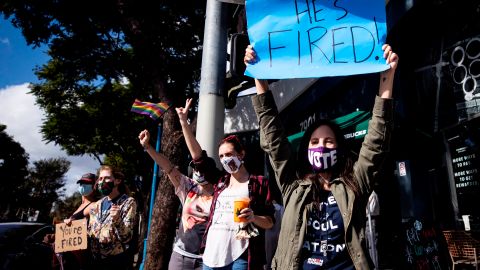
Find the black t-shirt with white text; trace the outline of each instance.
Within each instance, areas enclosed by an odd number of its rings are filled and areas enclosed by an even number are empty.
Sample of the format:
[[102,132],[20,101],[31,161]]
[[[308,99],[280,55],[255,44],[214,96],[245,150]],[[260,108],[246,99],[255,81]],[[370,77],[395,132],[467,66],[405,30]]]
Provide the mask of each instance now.
[[334,270],[354,270],[353,263],[346,248],[344,236],[344,225],[342,217],[336,201],[331,191],[325,191],[320,194],[320,203],[314,202],[319,205],[315,207],[313,205],[307,206],[307,231],[302,249],[303,261],[303,270],[309,270],[327,269]]

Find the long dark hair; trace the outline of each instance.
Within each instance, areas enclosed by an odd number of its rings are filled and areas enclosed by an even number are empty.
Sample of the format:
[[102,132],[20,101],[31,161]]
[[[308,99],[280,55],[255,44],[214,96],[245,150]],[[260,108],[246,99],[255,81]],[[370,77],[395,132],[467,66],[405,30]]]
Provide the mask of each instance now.
[[330,120],[322,119],[316,122],[307,128],[301,140],[297,155],[297,177],[300,179],[306,179],[311,181],[313,185],[313,196],[315,200],[318,199],[318,195],[325,181],[319,174],[314,172],[311,165],[308,160],[308,147],[311,136],[316,129],[324,125],[329,127],[334,133],[337,144],[337,164],[332,168],[333,170],[332,178],[340,177],[345,181],[346,185],[350,187],[357,195],[358,189],[357,183],[354,181],[353,172],[353,166],[354,162],[348,152],[345,139],[339,126]]

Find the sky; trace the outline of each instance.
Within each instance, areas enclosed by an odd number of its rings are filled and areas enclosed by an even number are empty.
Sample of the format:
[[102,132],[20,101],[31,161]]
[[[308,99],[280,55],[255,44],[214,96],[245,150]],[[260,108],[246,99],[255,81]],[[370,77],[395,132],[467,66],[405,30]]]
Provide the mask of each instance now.
[[29,160],[31,164],[35,161],[42,159],[64,157],[71,161],[71,165],[70,169],[65,176],[66,184],[66,196],[73,194],[77,188],[76,181],[80,178],[82,174],[90,172],[95,173],[99,165],[98,161],[88,156],[69,156],[58,146],[53,143],[46,144],[42,139],[42,135],[39,130],[45,113],[35,103],[35,97],[29,93],[29,83],[38,81],[34,73],[34,68],[46,63],[49,59],[46,53],[46,48],[35,48],[28,46],[20,30],[13,27],[10,22],[5,20],[0,15],[0,123],[7,126],[6,132],[16,141],[20,143],[25,150],[29,155]]

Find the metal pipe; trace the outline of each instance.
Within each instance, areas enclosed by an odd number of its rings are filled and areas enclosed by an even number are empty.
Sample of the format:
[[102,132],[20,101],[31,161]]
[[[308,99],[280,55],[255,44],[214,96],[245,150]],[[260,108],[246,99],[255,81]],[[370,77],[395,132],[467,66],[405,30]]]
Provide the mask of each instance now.
[[[156,162],[154,160],[154,167],[152,181],[150,202],[148,219],[147,232],[146,236],[144,240],[144,245],[143,252],[142,261],[139,267],[140,270],[144,270],[144,265],[147,253],[147,247],[149,232],[150,234],[151,220],[155,199],[157,177],[158,171],[158,166]],[[160,151],[161,141],[162,127],[162,123],[161,121],[158,125],[157,133],[156,146],[155,148],[157,153]]]
[[227,43],[227,4],[221,2],[216,0],[207,0],[206,16],[204,32],[204,38],[202,60],[200,88],[196,138],[204,150],[219,163],[217,156],[217,144],[224,134],[224,107],[223,92],[226,73]]

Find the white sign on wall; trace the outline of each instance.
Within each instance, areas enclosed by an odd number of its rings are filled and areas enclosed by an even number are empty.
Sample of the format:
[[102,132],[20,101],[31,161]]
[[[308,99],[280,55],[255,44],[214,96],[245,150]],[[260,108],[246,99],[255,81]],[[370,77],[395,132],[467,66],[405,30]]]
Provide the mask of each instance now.
[[399,171],[399,175],[402,176],[406,176],[407,174],[405,163],[406,162],[400,162],[398,163],[399,169],[398,167]]

